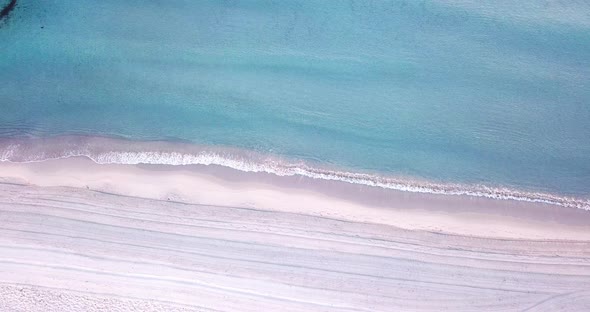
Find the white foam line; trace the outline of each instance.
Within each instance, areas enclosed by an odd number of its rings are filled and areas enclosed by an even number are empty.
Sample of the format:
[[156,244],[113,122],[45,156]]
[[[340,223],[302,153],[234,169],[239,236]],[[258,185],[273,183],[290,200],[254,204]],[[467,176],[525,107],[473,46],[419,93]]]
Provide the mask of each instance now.
[[45,153],[37,154],[34,159],[19,161],[13,161],[15,154],[14,150],[19,147],[11,144],[0,156],[0,161],[25,163],[74,157],[86,157],[98,164],[126,164],[130,165],[145,164],[180,166],[189,165],[216,165],[226,167],[245,172],[262,172],[282,176],[302,176],[317,179],[345,182],[408,192],[444,195],[460,195],[505,200],[511,200],[550,204],[590,211],[590,200],[586,200],[563,197],[551,194],[522,192],[515,190],[495,188],[479,185],[469,186],[454,184],[416,183],[401,181],[390,178],[361,173],[354,173],[342,171],[333,171],[310,167],[304,164],[283,163],[269,158],[261,162],[233,159],[214,152],[202,152],[198,154],[190,154],[175,152],[112,152],[98,153],[94,155],[88,149],[76,151],[69,151],[59,156],[48,157]]

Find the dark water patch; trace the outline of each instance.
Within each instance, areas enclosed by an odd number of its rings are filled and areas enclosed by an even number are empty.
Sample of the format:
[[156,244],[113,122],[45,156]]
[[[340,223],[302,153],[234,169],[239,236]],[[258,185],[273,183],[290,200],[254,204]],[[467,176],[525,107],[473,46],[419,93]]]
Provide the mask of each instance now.
[[12,0],[5,6],[4,6],[0,12],[0,21],[1,21],[8,17],[10,13],[16,6],[17,0]]

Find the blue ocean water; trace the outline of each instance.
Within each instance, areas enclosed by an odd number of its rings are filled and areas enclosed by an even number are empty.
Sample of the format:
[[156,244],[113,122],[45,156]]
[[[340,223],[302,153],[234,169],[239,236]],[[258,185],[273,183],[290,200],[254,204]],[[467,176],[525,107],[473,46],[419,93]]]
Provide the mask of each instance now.
[[382,1],[268,0],[140,0],[19,0],[16,8],[0,25],[0,137],[42,137],[78,134],[122,137],[134,140],[180,140],[206,146],[234,147],[357,171],[428,180],[443,183],[479,184],[586,198],[590,195],[590,1],[500,1],[486,2],[466,0]]

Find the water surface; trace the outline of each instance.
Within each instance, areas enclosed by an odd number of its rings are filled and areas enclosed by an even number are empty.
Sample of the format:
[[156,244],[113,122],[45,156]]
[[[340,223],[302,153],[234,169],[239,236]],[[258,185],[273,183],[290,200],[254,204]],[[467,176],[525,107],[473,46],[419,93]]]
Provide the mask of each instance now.
[[355,171],[443,183],[477,184],[588,198],[590,188],[590,3],[579,1],[544,2],[536,1],[496,1],[491,4],[465,0],[445,1],[345,1],[281,0],[209,1],[19,0],[16,8],[0,26],[0,137],[43,137],[78,134],[127,138],[133,140],[179,140],[213,148],[232,147]]

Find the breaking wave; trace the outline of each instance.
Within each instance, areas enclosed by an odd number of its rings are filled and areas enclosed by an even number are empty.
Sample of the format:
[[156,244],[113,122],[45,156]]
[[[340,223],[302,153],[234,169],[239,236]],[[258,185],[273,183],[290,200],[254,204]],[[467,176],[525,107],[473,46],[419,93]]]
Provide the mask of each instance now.
[[0,161],[19,162],[39,162],[47,160],[75,157],[86,157],[99,164],[127,164],[131,165],[144,164],[181,166],[190,165],[216,165],[246,172],[259,172],[273,174],[279,176],[300,176],[323,180],[338,181],[401,191],[421,193],[470,196],[551,204],[567,207],[590,210],[590,199],[582,199],[537,192],[526,192],[513,189],[478,185],[446,184],[409,180],[373,174],[326,169],[303,162],[292,161],[248,151],[226,148],[208,148],[189,144],[165,142],[138,142],[98,137],[55,137],[40,139],[0,139]]

